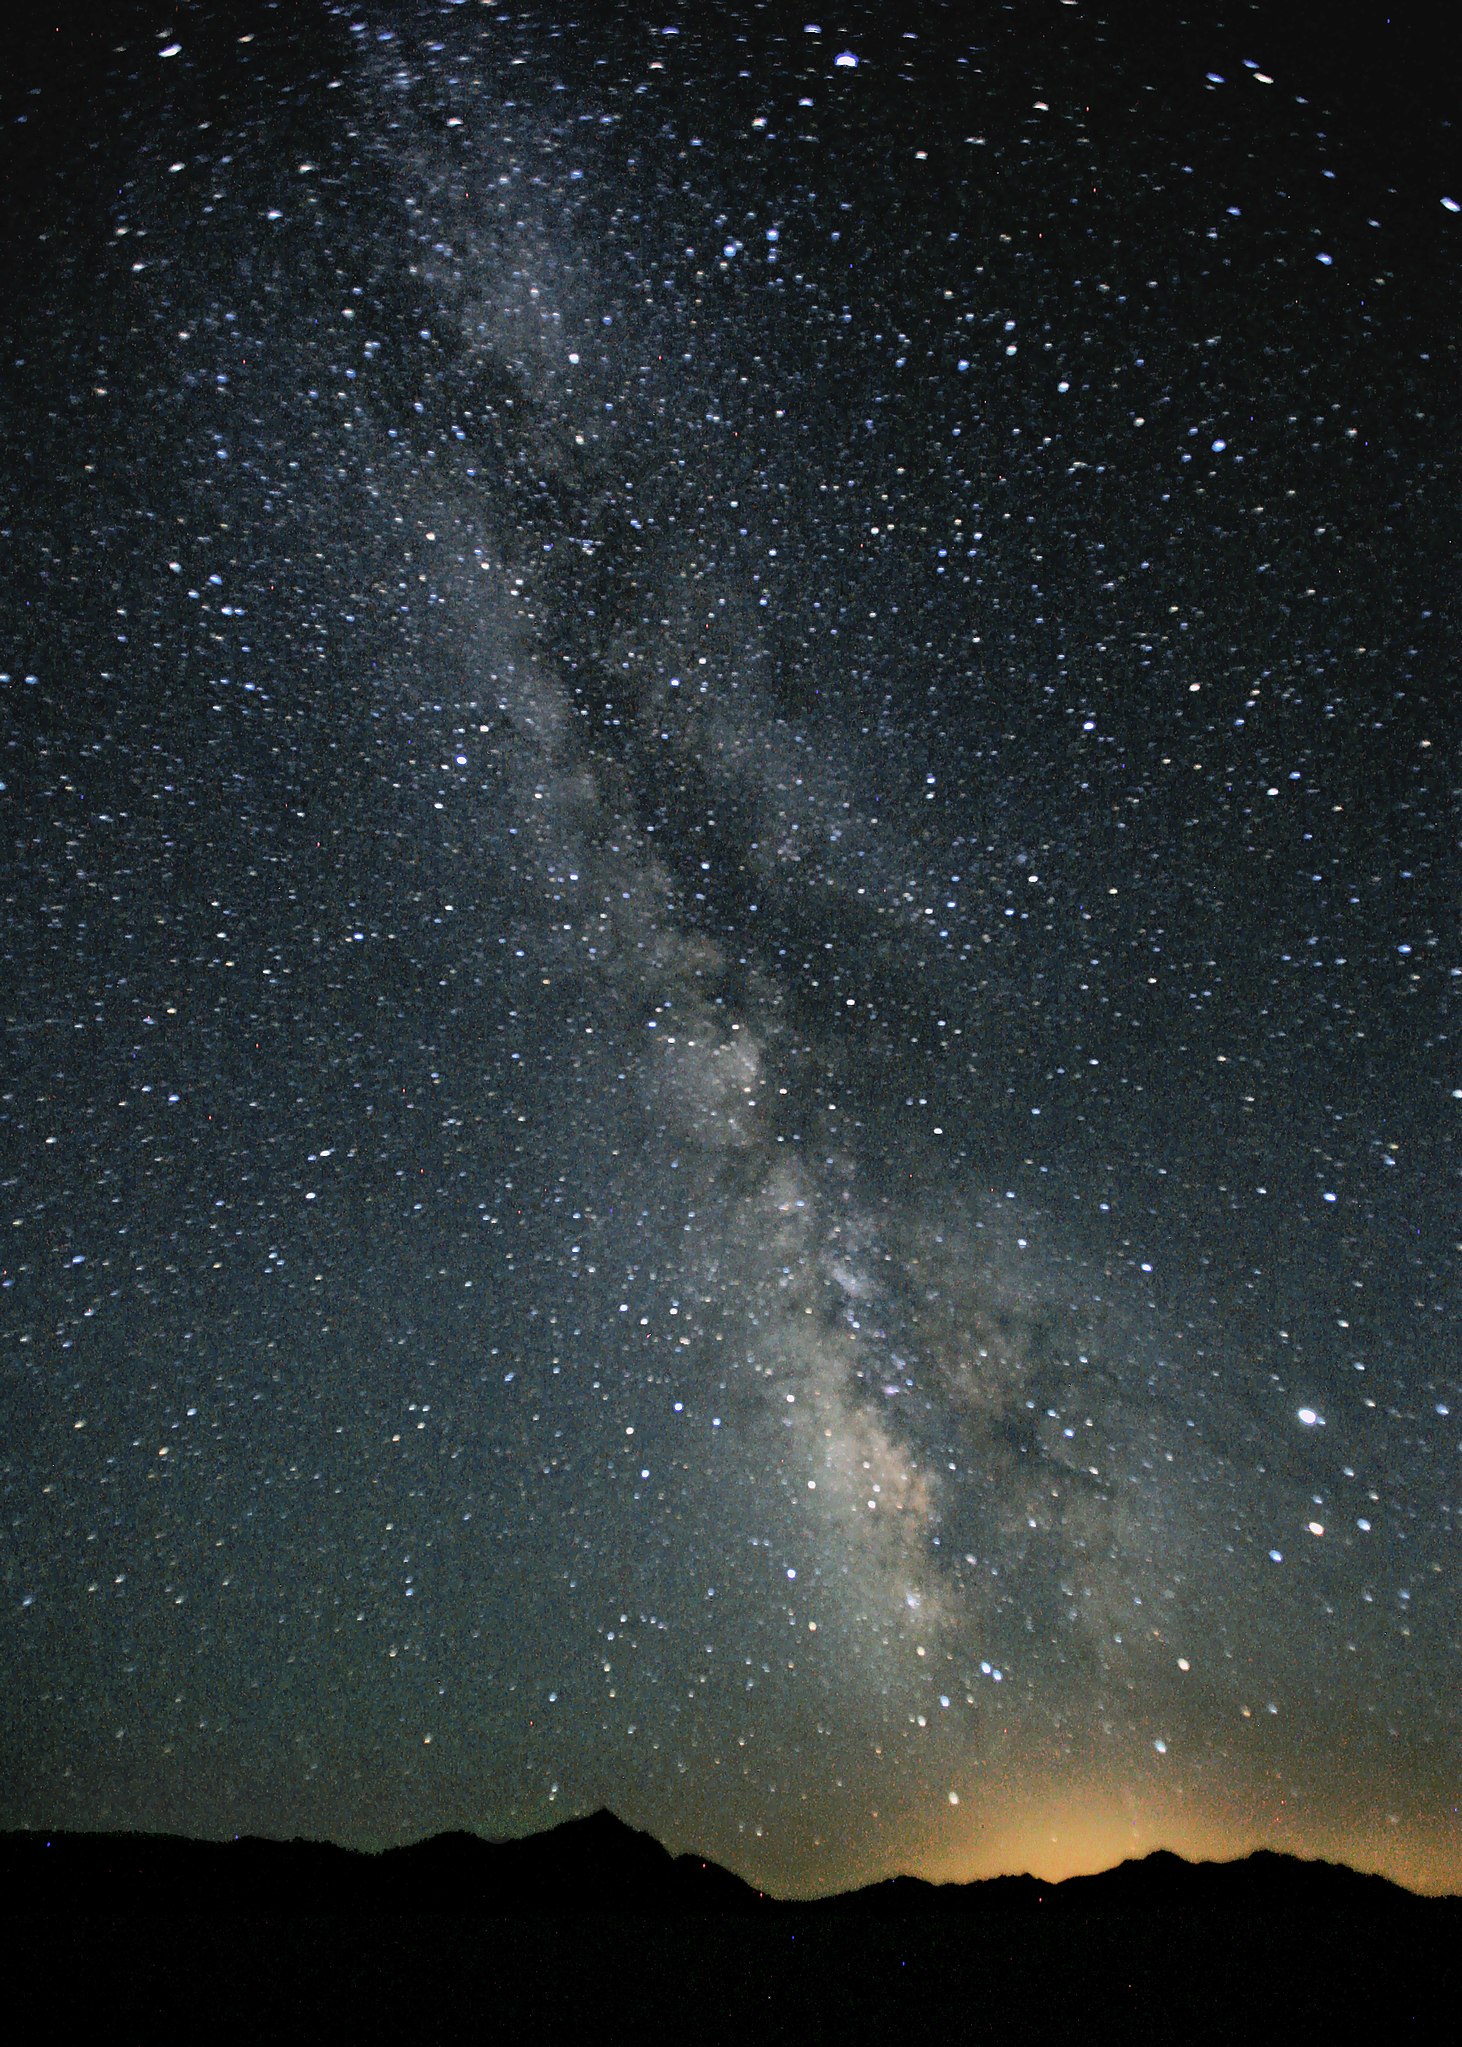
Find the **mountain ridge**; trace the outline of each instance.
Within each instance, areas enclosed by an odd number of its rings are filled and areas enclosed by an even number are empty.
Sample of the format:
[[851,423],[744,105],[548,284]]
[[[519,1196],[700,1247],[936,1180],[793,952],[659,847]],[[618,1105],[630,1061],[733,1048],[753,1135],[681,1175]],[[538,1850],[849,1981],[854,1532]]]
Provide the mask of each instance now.
[[779,1901],[702,1857],[681,1855],[603,1811],[514,1842],[447,1833],[374,1854],[320,1842],[196,1841],[156,1835],[0,1834],[11,1941],[56,2011],[75,2010],[77,2030],[94,2025],[96,1984],[106,1983],[122,2038],[198,2038],[201,2013],[218,2041],[418,2038],[470,2042],[490,2038],[720,2041],[886,2043],[909,2036],[1068,2044],[1075,2012],[1095,2038],[1209,2047],[1276,2037],[1276,2014],[1296,2047],[1326,2047],[1367,2027],[1379,2038],[1433,2037],[1434,2014],[1462,2004],[1462,1898],[1424,1898],[1382,1878],[1263,1851],[1238,1863],[1193,1865],[1166,1853],[1053,1885],[1028,1875],[942,1885],[907,1876],[816,1901]]
[[150,1910],[273,1914],[433,1913],[489,1917],[645,1914],[674,1918],[691,1915],[933,1918],[1191,1910],[1425,1912],[1454,1913],[1462,1935],[1462,1897],[1421,1895],[1383,1876],[1263,1848],[1229,1862],[1191,1862],[1167,1849],[1054,1883],[1024,1873],[947,1883],[899,1873],[869,1885],[814,1899],[779,1899],[699,1854],[673,1854],[654,1837],[603,1808],[536,1834],[501,1840],[455,1830],[375,1852],[320,1841],[244,1836],[220,1842],[149,1832],[94,1833],[30,1830],[0,1833],[0,1875],[28,1915],[58,1911],[133,1914]]

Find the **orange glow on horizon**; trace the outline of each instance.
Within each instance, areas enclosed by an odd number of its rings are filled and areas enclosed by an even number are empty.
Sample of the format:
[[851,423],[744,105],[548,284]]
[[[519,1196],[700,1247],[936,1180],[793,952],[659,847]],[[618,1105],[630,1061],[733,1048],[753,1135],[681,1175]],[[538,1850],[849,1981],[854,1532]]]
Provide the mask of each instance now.
[[1164,1849],[1190,1862],[1239,1860],[1260,1850],[1343,1864],[1361,1872],[1379,1874],[1422,1895],[1462,1895],[1462,1836],[1449,1815],[1401,1826],[1380,1814],[1367,1823],[1318,1825],[1303,1810],[1278,1823],[1247,1822],[1194,1812],[1130,1811],[1108,1795],[1095,1795],[1088,1803],[1065,1802],[1003,1821],[986,1816],[975,1839],[961,1847],[952,1828],[909,1857],[909,1872],[937,1882],[964,1882],[1012,1874],[1029,1874],[1051,1883],[1101,1872]]

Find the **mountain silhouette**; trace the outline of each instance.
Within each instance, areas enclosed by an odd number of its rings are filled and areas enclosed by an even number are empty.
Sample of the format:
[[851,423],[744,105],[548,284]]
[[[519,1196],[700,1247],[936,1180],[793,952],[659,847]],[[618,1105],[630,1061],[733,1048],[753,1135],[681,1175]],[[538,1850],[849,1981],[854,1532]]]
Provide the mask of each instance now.
[[1427,2032],[1433,2013],[1462,2003],[1462,1898],[1422,1898],[1380,1877],[1263,1851],[1231,1864],[1192,1864],[1166,1852],[1056,1885],[1025,1875],[946,1885],[903,1876],[816,1902],[777,1901],[706,1859],[669,1851],[603,1810],[528,1838],[498,1843],[455,1832],[372,1855],[316,1842],[28,1832],[0,1835],[0,1869],[12,1946],[42,1989],[53,2026],[71,2010],[82,2025],[104,1984],[111,2029],[119,2038],[316,2039],[324,2029],[356,2039],[736,2038],[886,2042],[914,2027],[956,2040],[1069,2042],[1074,2024],[1088,2037],[1199,2043],[1283,2037],[1295,2042]]
[[726,1914],[771,1908],[755,1889],[709,1860],[689,1855],[673,1857],[658,1841],[603,1810],[532,1836],[501,1843],[458,1831],[373,1854],[318,1842],[247,1837],[219,1843],[155,1834],[13,1833],[0,1835],[0,1883],[30,1911],[137,1912],[151,1911],[337,1914],[424,1912],[500,1917],[521,1914],[647,1913],[671,1917],[689,1912]]
[[296,1913],[423,1912],[481,1916],[619,1914],[777,1916],[920,1918],[1110,1913],[1133,1915],[1221,1909],[1273,1913],[1451,1911],[1462,1931],[1462,1899],[1424,1900],[1383,1877],[1264,1850],[1228,1863],[1192,1863],[1164,1849],[1097,1874],[1052,1883],[1026,1875],[943,1884],[903,1875],[815,1901],[778,1901],[704,1857],[670,1854],[660,1842],[604,1809],[537,1834],[501,1842],[455,1831],[372,1854],[319,1842],[246,1837],[214,1843],[162,1834],[0,1833],[0,1880],[29,1914],[50,1911]]

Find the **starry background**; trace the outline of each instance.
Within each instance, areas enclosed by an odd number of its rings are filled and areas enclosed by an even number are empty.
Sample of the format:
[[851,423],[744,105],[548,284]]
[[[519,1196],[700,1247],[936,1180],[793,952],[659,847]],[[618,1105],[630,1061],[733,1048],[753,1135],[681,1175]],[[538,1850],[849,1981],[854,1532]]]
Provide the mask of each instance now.
[[1069,1874],[1160,1845],[1224,1856],[1264,1843],[1456,1888],[1459,1851],[1457,783],[1459,205],[1443,46],[1245,7],[1159,28],[1053,3],[926,8],[912,37],[883,9],[561,13],[470,5],[44,10],[0,89],[7,277],[0,390],[3,1015],[0,1824],[308,1834],[373,1846],[453,1827],[520,1833],[599,1806],[784,1891],[818,1892],[890,1872]]

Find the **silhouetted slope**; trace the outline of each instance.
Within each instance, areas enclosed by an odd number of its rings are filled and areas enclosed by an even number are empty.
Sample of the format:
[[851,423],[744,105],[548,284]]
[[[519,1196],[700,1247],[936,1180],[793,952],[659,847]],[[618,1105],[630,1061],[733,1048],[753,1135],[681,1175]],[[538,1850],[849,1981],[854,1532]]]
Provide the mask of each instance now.
[[905,1875],[815,1902],[779,1903],[708,1860],[671,1854],[656,1840],[603,1810],[529,1837],[498,1843],[459,1831],[373,1855],[319,1842],[243,1838],[216,1843],[152,1834],[0,1834],[0,1879],[24,1911],[299,1913],[453,1913],[479,1916],[694,1913],[922,1918],[1238,1911],[1326,1916],[1343,1911],[1380,1915],[1409,1910],[1452,1918],[1462,1934],[1462,1899],[1424,1900],[1379,1876],[1263,1850],[1234,1862],[1194,1864],[1163,1850],[1099,1874],[1051,1884],[1028,1875],[940,1885]]
[[1166,1850],[1103,1872],[1050,1883],[1031,1876],[1010,1876],[972,1882],[937,1884],[903,1875],[823,1901],[817,1909],[861,1913],[937,1916],[1041,1911],[1059,1914],[1237,1911],[1318,1913],[1402,1911],[1412,1906],[1454,1908],[1462,1932],[1462,1899],[1426,1900],[1383,1877],[1332,1864],[1262,1850],[1235,1861],[1192,1863]]
[[903,1877],[813,1904],[779,1903],[698,1857],[675,1857],[603,1811],[525,1840],[498,1844],[455,1833],[373,1856],[306,1841],[201,1843],[149,1835],[0,1835],[0,1868],[13,1942],[55,2027],[73,2010],[79,2024],[103,1984],[115,2037],[314,2040],[324,2027],[353,2039],[440,2040],[679,2037],[886,2043],[916,2027],[952,2040],[1067,2043],[1077,2025],[1084,2037],[1200,2042],[1283,2037],[1292,2047],[1353,2037],[1362,2026],[1387,2039],[1437,2037],[1432,2013],[1462,2004],[1462,1899],[1422,1899],[1378,1877],[1267,1853],[1226,1865],[1191,1865],[1167,1853],[1054,1886],[1027,1876],[948,1886]]
[[322,1843],[244,1838],[220,1843],[149,1834],[0,1834],[0,1883],[31,1912],[177,1912],[356,1914],[431,1912],[498,1917],[516,1914],[648,1913],[672,1917],[685,1912],[745,1913],[762,1903],[756,1891],[713,1863],[691,1856],[672,1857],[660,1843],[603,1811],[524,1839],[497,1844],[466,1833],[447,1834],[373,1855]]

